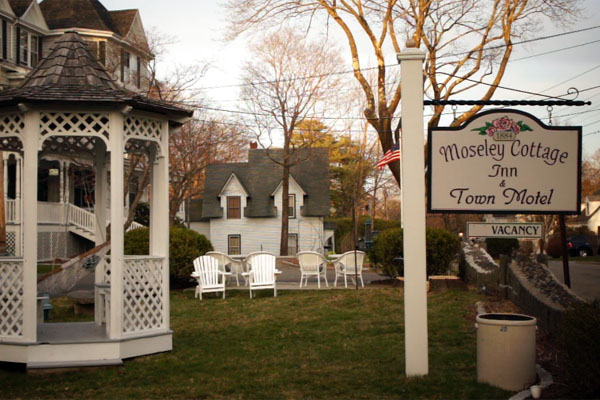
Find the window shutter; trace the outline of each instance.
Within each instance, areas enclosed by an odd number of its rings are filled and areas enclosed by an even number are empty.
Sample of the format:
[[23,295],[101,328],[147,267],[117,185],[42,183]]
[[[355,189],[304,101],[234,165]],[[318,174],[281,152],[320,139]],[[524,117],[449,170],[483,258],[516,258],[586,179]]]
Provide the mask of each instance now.
[[21,44],[21,30],[18,26],[16,29],[16,50],[15,48],[16,56],[16,64],[20,64],[21,58],[20,50]]
[[136,75],[137,73],[136,83],[138,88],[142,87],[141,86],[141,59],[138,55],[137,57],[137,68]]
[[2,20],[2,58],[7,60],[8,56],[8,46],[7,29],[7,22],[4,20]]
[[92,41],[86,41],[87,44],[90,48],[90,50],[95,59],[98,59],[98,42]]
[[121,82],[124,82],[125,80],[125,51],[123,50],[121,50],[121,74],[120,78]]
[[97,43],[99,47],[98,59],[101,64],[104,65],[106,64],[106,41],[101,41]]

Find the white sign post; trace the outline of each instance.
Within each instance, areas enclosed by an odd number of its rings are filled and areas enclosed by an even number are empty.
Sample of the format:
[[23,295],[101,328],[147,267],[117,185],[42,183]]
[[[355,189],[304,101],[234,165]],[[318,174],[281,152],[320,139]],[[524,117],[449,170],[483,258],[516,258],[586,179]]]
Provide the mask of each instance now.
[[458,128],[434,128],[429,130],[429,212],[472,213],[578,214],[580,206],[581,127],[555,127],[547,126],[530,114],[515,110],[500,109],[481,113]]
[[428,375],[428,339],[426,278],[425,213],[426,209],[425,198],[423,102],[423,64],[425,53],[407,43],[408,48],[397,55],[401,66],[402,97],[401,101],[402,115],[402,159],[401,178],[403,211],[402,220],[406,234],[403,238],[404,259],[405,359],[407,377]]

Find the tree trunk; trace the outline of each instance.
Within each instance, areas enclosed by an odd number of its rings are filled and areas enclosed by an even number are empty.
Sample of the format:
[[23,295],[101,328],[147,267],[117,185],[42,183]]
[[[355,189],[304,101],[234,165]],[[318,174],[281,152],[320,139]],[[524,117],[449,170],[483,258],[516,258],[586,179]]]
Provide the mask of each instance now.
[[288,255],[288,242],[289,220],[289,180],[290,168],[289,164],[286,159],[283,167],[282,186],[282,207],[281,214],[282,218],[281,225],[280,253],[281,256],[285,256]]

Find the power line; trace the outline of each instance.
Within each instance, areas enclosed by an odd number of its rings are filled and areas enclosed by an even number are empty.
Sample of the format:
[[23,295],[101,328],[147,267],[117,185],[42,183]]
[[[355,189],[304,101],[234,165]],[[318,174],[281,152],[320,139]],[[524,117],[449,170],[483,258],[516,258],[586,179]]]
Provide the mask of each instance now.
[[596,41],[591,41],[580,44],[562,48],[557,49],[545,52],[519,58],[514,59],[510,59],[508,62],[522,61],[523,60],[529,59],[559,52],[572,49],[577,48],[596,43],[600,42],[600,40],[594,40]]
[[[267,81],[261,81],[249,83],[239,84],[224,85],[200,88],[195,89],[191,88],[188,90],[209,90],[240,87],[286,82],[324,77],[329,76],[348,74],[355,73],[355,69],[352,70],[338,71],[325,74],[320,74],[301,77]],[[577,30],[550,35],[511,43],[512,46],[517,45],[564,36],[600,28],[600,25],[594,26]],[[359,69],[360,72],[374,70],[379,69],[379,66],[375,67],[368,67]],[[493,46],[486,49],[487,50],[492,50],[509,46],[505,44],[503,45]],[[462,53],[458,53],[446,56],[447,57],[465,55],[471,52],[464,52]],[[390,64],[384,65],[385,68],[394,67],[399,67],[398,63]]]

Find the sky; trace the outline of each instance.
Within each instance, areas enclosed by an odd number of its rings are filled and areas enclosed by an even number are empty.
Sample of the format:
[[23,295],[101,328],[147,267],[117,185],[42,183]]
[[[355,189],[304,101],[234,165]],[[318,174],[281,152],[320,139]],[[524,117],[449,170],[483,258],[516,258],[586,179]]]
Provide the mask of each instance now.
[[[166,57],[161,61],[159,73],[168,74],[174,64],[210,63],[210,67],[205,77],[197,84],[198,88],[211,88],[204,91],[218,108],[234,110],[239,102],[239,87],[242,63],[248,58],[247,39],[243,38],[232,42],[223,41],[228,16],[219,1],[207,0],[192,1],[182,0],[100,0],[110,10],[137,8],[140,12],[145,29],[154,28],[176,38],[176,42],[170,45]],[[600,88],[590,89],[600,85],[600,29],[592,29],[587,31],[516,46],[512,58],[501,85],[511,88],[554,96],[564,95],[572,86],[581,92],[576,100],[589,100],[593,105],[584,107],[556,107],[552,110],[553,124],[583,126],[583,156],[590,155],[600,148]],[[584,8],[583,17],[569,27],[559,28],[548,24],[533,37],[540,37],[592,27],[600,25],[600,0],[584,0],[582,4]],[[527,94],[499,89],[493,98],[505,100],[529,98]],[[524,109],[548,123],[548,111],[543,107],[528,107]],[[389,53],[386,64],[395,63],[395,54]],[[368,59],[362,67],[370,67],[376,64]],[[343,69],[349,69],[351,64],[347,61]],[[235,120],[236,114],[230,113],[231,121]]]

